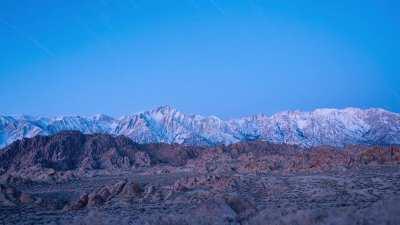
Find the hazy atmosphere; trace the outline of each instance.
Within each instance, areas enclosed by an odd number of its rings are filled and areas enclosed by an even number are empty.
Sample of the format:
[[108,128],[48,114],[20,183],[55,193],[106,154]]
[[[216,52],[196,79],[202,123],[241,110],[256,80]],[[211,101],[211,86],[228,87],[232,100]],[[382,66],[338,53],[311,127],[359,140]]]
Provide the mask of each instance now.
[[332,108],[357,107],[364,108],[377,107],[400,112],[400,26],[399,1],[279,1],[245,0],[241,1],[213,0],[148,1],[140,0],[120,1],[98,0],[94,1],[4,0],[0,2],[0,99],[2,103],[0,114],[10,115],[21,114],[53,116],[60,115],[92,115],[98,113],[120,116],[154,108],[160,105],[170,105],[185,112],[230,118],[258,113],[270,114],[284,110],[309,110],[326,107]]

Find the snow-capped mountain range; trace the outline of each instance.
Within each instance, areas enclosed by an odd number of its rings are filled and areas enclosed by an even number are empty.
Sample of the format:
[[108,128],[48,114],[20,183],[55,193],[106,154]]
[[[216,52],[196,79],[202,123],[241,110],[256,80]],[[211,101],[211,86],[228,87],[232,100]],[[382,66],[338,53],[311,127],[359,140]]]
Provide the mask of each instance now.
[[364,110],[356,108],[336,109],[318,109],[310,112],[294,111],[287,111],[268,116],[262,114],[237,119],[223,120],[214,116],[205,117],[197,115],[184,114],[169,106],[163,106],[152,110],[139,113],[117,119],[104,115],[98,115],[91,117],[72,116],[52,117],[54,118],[23,116],[16,117],[8,116],[0,116],[0,147],[4,147],[16,140],[37,135],[50,135],[65,130],[76,130],[86,133],[106,133],[114,135],[124,135],[139,143],[148,143],[159,142],[209,146],[221,144],[227,144],[249,140],[263,140],[278,143],[296,144],[307,147],[322,145],[330,145],[339,147],[351,144],[386,145],[393,144],[400,144],[400,114],[378,109],[368,109]]

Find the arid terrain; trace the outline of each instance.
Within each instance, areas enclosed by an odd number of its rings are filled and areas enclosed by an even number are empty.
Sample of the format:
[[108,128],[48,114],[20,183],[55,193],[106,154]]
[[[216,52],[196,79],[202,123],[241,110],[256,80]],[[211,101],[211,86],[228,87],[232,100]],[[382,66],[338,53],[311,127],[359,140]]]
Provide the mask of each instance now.
[[0,152],[0,224],[67,224],[71,225],[130,224],[256,224],[264,225],[349,224],[400,224],[400,148],[395,146],[350,146],[340,149],[324,146],[306,149],[298,146],[263,142],[247,142],[215,147],[193,147],[175,144],[137,144],[128,138],[99,134],[84,135],[78,132],[62,132],[52,136],[39,136],[14,142]]

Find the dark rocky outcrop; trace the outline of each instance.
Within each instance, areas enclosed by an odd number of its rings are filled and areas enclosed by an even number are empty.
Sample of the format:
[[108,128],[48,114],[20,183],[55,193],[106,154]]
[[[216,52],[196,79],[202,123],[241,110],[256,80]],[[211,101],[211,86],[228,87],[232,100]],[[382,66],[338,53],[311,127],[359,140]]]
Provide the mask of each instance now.
[[334,169],[346,169],[370,165],[395,164],[400,163],[400,147],[396,146],[350,146],[340,149],[327,146],[314,147],[310,149],[306,149],[293,145],[277,144],[255,141],[257,142],[246,142],[213,148],[208,149],[201,151],[196,159],[189,161],[188,165],[197,170],[205,173],[212,172],[223,172],[227,173],[236,172],[264,172],[283,171],[287,172],[312,171],[316,172]]
[[138,145],[134,143],[128,138],[121,136],[114,137],[110,135],[98,134],[85,135],[79,132],[71,131],[59,133],[53,136],[37,136],[33,138],[17,141],[5,148],[0,154],[0,158],[1,166],[3,171],[16,171],[31,167],[48,168],[58,171],[65,171],[78,169],[83,170],[99,169],[130,168],[136,166],[146,166],[150,165],[150,159],[145,153],[138,150]]
[[76,201],[73,201],[69,204],[65,206],[64,210],[79,210],[88,207],[96,207],[104,205],[112,199],[116,197],[125,199],[130,200],[128,199],[134,198],[143,197],[145,193],[141,185],[136,182],[123,180],[114,184],[108,185],[103,186],[91,192],[82,194]]
[[226,146],[219,146],[211,148],[196,147],[174,144],[138,144],[123,136],[114,136],[103,134],[85,134],[75,131],[69,131],[50,136],[37,136],[33,138],[17,141],[7,147],[0,152],[0,173],[2,180],[23,182],[38,181],[64,181],[74,178],[103,171],[110,173],[157,165],[169,166],[167,173],[178,167],[201,173],[215,172],[219,173],[242,172],[260,172],[283,171],[289,172],[304,171],[320,171],[334,169],[344,169],[368,165],[400,163],[400,147],[394,146],[371,147],[367,146],[350,146],[340,149],[326,146],[314,147],[309,150],[295,145],[279,144],[257,141],[238,143]]
[[81,172],[93,170],[106,170],[110,171],[119,170],[124,170],[141,167],[146,167],[156,164],[166,164],[176,166],[181,166],[186,164],[187,160],[194,158],[196,150],[199,149],[181,145],[157,144],[144,144],[142,145],[135,143],[129,138],[122,136],[115,137],[107,134],[84,134],[77,131],[65,131],[52,136],[37,136],[33,138],[19,140],[8,146],[0,152],[0,175],[5,173],[14,175],[24,173],[29,173],[30,177],[37,178],[42,175],[44,179],[50,177],[56,177],[56,180],[67,178],[75,175],[76,173],[69,174],[68,171],[81,171]]
[[151,159],[153,163],[160,164],[158,163],[168,164],[174,166],[182,166],[186,164],[188,160],[196,158],[199,152],[205,149],[204,147],[199,147],[182,145],[178,144],[152,143],[154,144],[146,144],[140,145],[139,149],[149,154]]

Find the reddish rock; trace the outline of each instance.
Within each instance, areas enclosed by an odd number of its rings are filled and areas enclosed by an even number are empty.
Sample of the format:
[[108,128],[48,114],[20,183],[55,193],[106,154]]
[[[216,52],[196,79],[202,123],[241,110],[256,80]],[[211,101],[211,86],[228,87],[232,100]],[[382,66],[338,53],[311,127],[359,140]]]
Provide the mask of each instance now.
[[35,200],[30,194],[18,191],[17,189],[11,186],[0,184],[0,205],[12,206],[16,206],[22,204],[29,204],[34,203]]
[[26,193],[21,193],[21,195],[19,197],[19,201],[23,204],[28,204],[33,202],[34,201],[32,197],[30,197],[32,196]]
[[143,192],[143,190],[141,186],[136,182],[131,182],[124,185],[124,186],[120,193],[121,196],[126,197],[133,197],[141,195]]
[[81,196],[78,201],[66,207],[68,208],[65,209],[70,210],[78,210],[82,209],[87,206],[89,199],[89,198],[88,194],[85,194]]
[[213,173],[226,174],[238,172],[243,173],[282,171],[286,172],[307,171],[323,171],[338,168],[343,169],[372,164],[387,164],[400,162],[400,147],[385,147],[351,146],[341,149],[325,146],[315,147],[308,150],[295,145],[279,144],[257,141],[239,143],[211,148],[193,147],[175,144],[136,144],[126,137],[121,136],[115,137],[103,134],[86,135],[79,132],[69,131],[46,137],[40,136],[15,142],[4,149],[0,154],[0,171],[4,176],[11,175],[21,180],[29,179],[43,181],[65,181],[72,178],[93,174],[97,171],[102,170],[110,174],[123,170],[160,164],[171,167],[171,170],[159,170],[160,174],[172,172],[177,167],[185,166],[193,171],[204,173]]

